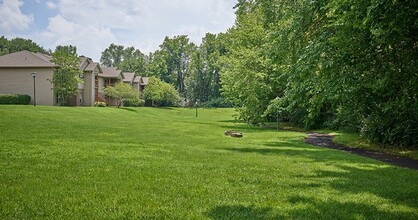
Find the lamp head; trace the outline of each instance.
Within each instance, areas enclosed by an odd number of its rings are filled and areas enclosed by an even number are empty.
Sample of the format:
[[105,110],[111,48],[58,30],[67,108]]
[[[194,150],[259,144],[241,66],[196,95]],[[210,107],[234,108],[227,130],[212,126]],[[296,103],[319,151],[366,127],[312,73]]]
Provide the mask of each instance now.
[[36,78],[35,77],[37,76],[37,72],[33,72],[31,73],[32,77]]

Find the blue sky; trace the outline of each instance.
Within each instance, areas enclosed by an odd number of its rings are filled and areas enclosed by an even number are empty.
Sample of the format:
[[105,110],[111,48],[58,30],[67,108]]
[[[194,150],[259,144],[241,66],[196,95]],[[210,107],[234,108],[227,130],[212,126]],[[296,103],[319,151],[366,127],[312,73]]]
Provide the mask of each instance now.
[[93,0],[85,1],[63,0],[0,0],[0,34],[9,38],[20,37],[32,39],[43,47],[53,49],[58,45],[76,45],[79,55],[86,55],[99,62],[100,53],[112,43],[128,46],[133,46],[146,53],[156,50],[166,36],[171,37],[184,34],[188,35],[192,42],[200,44],[202,37],[208,32],[215,33],[224,32],[229,28],[233,26],[235,17],[233,7],[237,0],[122,0],[118,1],[108,0]]

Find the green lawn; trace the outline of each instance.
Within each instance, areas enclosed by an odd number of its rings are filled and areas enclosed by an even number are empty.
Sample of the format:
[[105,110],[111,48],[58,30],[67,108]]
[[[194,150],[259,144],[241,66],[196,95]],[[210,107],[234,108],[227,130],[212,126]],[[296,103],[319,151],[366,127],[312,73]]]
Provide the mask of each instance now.
[[[0,106],[0,219],[118,219],[122,218],[163,219],[370,219],[418,219],[418,171],[388,165],[381,162],[339,151],[307,145],[303,142],[304,134],[300,133],[253,128],[234,122],[232,116],[234,110],[222,109],[199,109],[199,117],[195,118],[194,109],[114,108],[74,108],[33,106]],[[224,136],[223,132],[229,129],[241,130],[245,138],[239,139]]]

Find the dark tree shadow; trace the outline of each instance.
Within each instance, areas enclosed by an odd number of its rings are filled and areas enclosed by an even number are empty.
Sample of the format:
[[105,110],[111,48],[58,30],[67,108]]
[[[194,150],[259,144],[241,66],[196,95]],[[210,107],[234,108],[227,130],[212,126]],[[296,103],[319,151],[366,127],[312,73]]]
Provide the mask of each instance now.
[[342,202],[334,199],[328,199],[324,201],[313,197],[297,196],[293,196],[288,199],[288,202],[294,207],[299,207],[289,211],[288,213],[281,213],[278,218],[280,219],[284,218],[299,219],[417,219],[418,213],[404,211],[380,210],[377,206],[370,204],[366,204],[359,202],[346,201]]
[[[283,142],[268,142],[262,147],[226,148],[226,150],[233,152],[259,154],[262,156],[273,156],[277,155],[289,157],[297,157],[306,159],[313,163],[321,163],[334,169],[317,169],[309,173],[300,173],[294,174],[294,177],[304,180],[312,184],[300,183],[295,183],[291,187],[307,190],[313,187],[330,187],[342,193],[355,194],[361,194],[363,193],[372,194],[382,198],[387,199],[389,203],[402,205],[412,209],[418,210],[418,171],[410,169],[394,166],[372,159],[363,159],[359,156],[336,150],[307,145],[301,145],[299,140]],[[349,206],[361,210],[364,204],[357,204],[356,202],[348,201]],[[310,202],[316,206],[327,206],[327,204],[321,204],[321,202],[315,200]],[[379,212],[376,207],[367,208],[375,212]],[[413,216],[418,218],[418,212]],[[345,208],[345,204],[338,205]],[[386,216],[392,216],[388,212]],[[348,212],[343,214],[349,214],[349,210]],[[370,215],[373,213],[365,213]]]
[[138,110],[133,108],[125,107],[120,107],[120,109],[133,112],[138,112]]
[[205,214],[209,219],[222,220],[262,219],[412,219],[418,219],[418,213],[404,210],[400,211],[392,211],[391,209],[383,210],[372,204],[367,204],[348,201],[341,202],[334,199],[321,200],[313,197],[299,196],[293,196],[286,200],[287,205],[287,209],[281,209],[277,207],[262,207],[238,205],[223,205],[214,207]]
[[235,205],[227,206],[229,205],[225,205],[221,206],[218,206],[212,209],[207,213],[206,214],[210,219],[223,220],[232,220],[255,219],[271,219],[275,217],[271,215],[272,208],[267,208],[249,207],[241,205]]

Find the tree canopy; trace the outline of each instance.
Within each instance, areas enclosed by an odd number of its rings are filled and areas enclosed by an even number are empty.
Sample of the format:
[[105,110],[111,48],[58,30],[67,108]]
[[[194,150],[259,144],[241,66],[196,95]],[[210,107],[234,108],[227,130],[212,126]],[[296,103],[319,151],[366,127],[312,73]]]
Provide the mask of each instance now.
[[45,54],[49,53],[49,52],[39,45],[31,40],[30,39],[16,38],[9,40],[3,36],[1,36],[0,39],[0,56],[3,55],[20,51],[25,50],[36,53],[37,52],[45,53]]
[[169,106],[178,105],[181,99],[179,94],[175,88],[174,87],[174,86],[168,83],[164,82],[158,78],[154,77],[150,77],[148,82],[149,82],[148,86],[145,88],[144,93],[144,99],[146,100],[150,100],[152,101],[154,106]]
[[121,45],[116,45],[112,43],[110,46],[103,51],[101,56],[100,61],[104,66],[111,67],[117,67],[121,70],[127,72],[134,72],[138,75],[142,75],[143,76],[146,72],[146,63],[147,57],[139,50],[132,47],[125,47]]
[[80,60],[77,54],[77,47],[69,45],[71,46],[57,46],[56,50],[52,55],[52,62],[58,65],[54,68],[52,81],[54,93],[57,95],[59,104],[62,105],[67,105],[68,98],[78,93],[78,83],[82,81],[79,76],[81,73],[79,69],[79,64]]
[[237,6],[236,25],[226,33],[229,38],[227,55],[223,59],[226,67],[220,71],[224,94],[236,104],[242,118],[252,123],[261,123],[267,120],[271,109],[281,109],[284,119],[307,128],[319,128],[328,127],[360,132],[372,141],[383,144],[410,147],[418,145],[418,79],[417,26],[418,18],[416,10],[418,3],[414,1],[392,1],[388,0],[372,1],[318,1],[286,0],[240,0]]
[[118,101],[117,106],[118,108],[123,105],[124,101],[129,100],[137,100],[139,99],[139,95],[137,91],[130,85],[126,83],[121,82],[117,82],[114,86],[109,86],[104,89],[104,92],[107,96],[115,98]]

